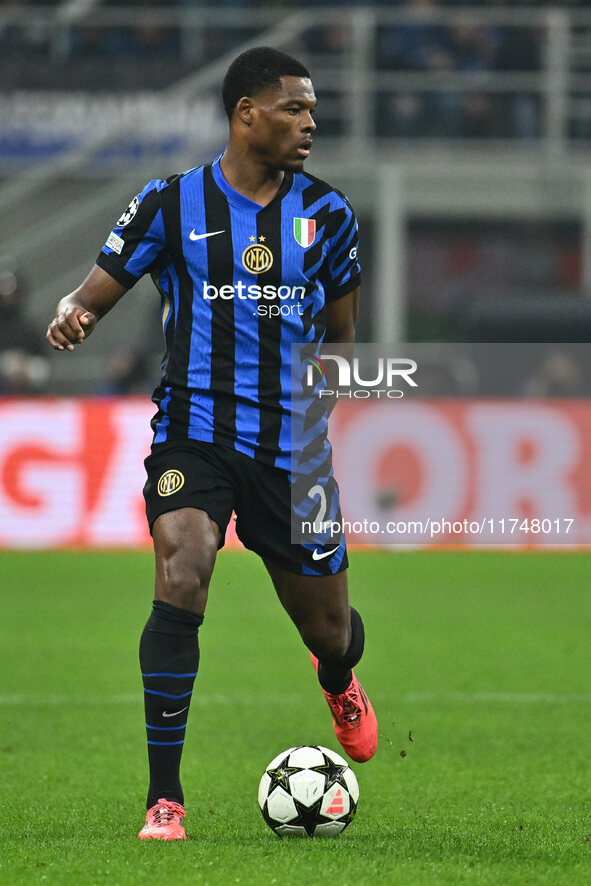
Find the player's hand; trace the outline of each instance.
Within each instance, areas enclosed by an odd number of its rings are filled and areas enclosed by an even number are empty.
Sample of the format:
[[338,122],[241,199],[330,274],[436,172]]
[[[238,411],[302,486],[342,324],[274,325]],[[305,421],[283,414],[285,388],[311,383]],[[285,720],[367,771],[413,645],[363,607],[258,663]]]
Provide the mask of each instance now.
[[93,330],[98,320],[97,316],[81,307],[70,306],[58,312],[48,327],[46,338],[50,345],[57,350],[73,350],[75,345],[83,342]]

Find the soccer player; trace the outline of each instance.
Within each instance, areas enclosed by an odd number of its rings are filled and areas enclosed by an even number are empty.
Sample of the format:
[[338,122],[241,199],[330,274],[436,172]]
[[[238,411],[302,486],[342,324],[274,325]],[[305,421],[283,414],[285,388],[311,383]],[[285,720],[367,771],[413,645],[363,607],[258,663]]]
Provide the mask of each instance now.
[[290,366],[292,342],[341,343],[354,341],[360,271],[357,259],[357,224],[350,204],[340,192],[302,170],[312,145],[316,99],[308,70],[292,56],[263,46],[240,54],[228,69],[221,91],[231,130],[225,152],[213,162],[147,185],[122,214],[87,277],[76,290],[60,301],[46,336],[56,350],[73,350],[143,274],[150,273],[160,293],[166,350],[161,382],[154,392],[153,445],[145,463],[148,477],[143,491],[156,557],[155,600],[140,641],[140,664],[143,678],[150,777],[146,823],[139,835],[142,839],[184,840],[184,797],[179,772],[187,719],[199,658],[198,631],[203,621],[210,579],[233,510],[239,539],[262,558],[279,598],[310,652],[343,749],[358,763],[375,754],[378,736],[376,716],[352,669],[360,661],[364,646],[363,621],[348,601],[346,545],[343,537],[328,547],[291,543],[290,464]]

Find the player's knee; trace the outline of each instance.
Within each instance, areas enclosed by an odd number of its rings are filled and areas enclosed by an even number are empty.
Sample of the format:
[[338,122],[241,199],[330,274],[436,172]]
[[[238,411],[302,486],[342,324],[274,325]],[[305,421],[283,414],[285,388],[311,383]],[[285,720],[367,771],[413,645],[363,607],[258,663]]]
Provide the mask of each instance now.
[[316,621],[312,630],[307,639],[302,631],[302,635],[308,647],[318,658],[327,663],[336,662],[344,666],[352,668],[358,663],[363,654],[365,642],[365,633],[362,619],[356,609],[350,607],[350,619],[345,620],[326,618],[320,621]]
[[322,619],[316,619],[314,623],[304,627],[301,633],[305,643],[315,656],[326,661],[339,661],[346,653],[349,647],[351,637],[350,626],[347,622],[339,618],[326,617]]
[[[217,539],[208,521],[201,521],[197,527],[191,527],[187,521],[177,526],[173,520],[161,524],[154,533],[156,560],[156,597],[177,607],[203,614],[206,602],[209,583],[213,569],[217,548]],[[190,528],[198,530],[193,533]]]
[[186,546],[179,546],[160,555],[156,571],[156,597],[175,606],[203,614],[207,600],[208,588],[212,570],[197,556],[193,550],[188,550]]
[[207,597],[208,584],[195,566],[176,558],[172,559],[164,564],[163,572],[157,581],[157,598],[180,608],[200,612],[204,610]]

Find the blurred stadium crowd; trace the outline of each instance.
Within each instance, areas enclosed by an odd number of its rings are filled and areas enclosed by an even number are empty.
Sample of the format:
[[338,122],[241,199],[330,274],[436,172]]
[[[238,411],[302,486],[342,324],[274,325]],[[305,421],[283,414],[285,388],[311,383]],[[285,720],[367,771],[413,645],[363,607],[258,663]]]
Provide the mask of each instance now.
[[[125,84],[127,88],[159,88],[231,50],[237,39],[249,39],[247,30],[234,31],[231,21],[211,26],[205,17],[190,49],[179,22],[150,21],[149,14],[130,25],[73,23],[57,52],[50,22],[3,23],[0,6],[0,67],[4,88],[60,88],[75,74],[76,86],[87,89],[117,88],[121,62],[125,63]],[[377,0],[373,3],[359,4],[358,0],[300,0],[296,8],[364,6],[416,12],[416,19],[405,24],[383,25],[377,30],[376,69],[386,71],[464,72],[472,74],[490,71],[536,71],[540,69],[541,36],[531,27],[478,26],[467,15],[458,17],[457,25],[445,26],[429,21],[429,15],[440,9],[471,7],[539,8],[548,5],[538,0],[486,0],[478,5],[466,0]],[[480,100],[467,110],[466,120],[455,102],[443,93],[437,101],[420,108],[418,103],[404,99],[381,119],[389,134],[414,135],[426,130],[455,135],[483,135],[483,127],[495,127],[494,116],[487,113]],[[218,11],[295,9],[285,0],[104,0],[85,5],[91,9],[147,11],[164,9]],[[307,33],[304,49],[329,56],[341,52],[349,36],[336,17],[335,22]],[[41,9],[61,6],[50,0],[14,0],[9,5]],[[526,135],[536,135],[531,110],[519,123]],[[562,0],[561,8],[588,8],[587,0]]]
[[[437,78],[456,75],[474,78],[474,90],[465,95],[437,88],[431,91],[401,90],[378,96],[380,114],[376,114],[376,135],[390,137],[485,138],[540,138],[542,125],[539,96],[533,92],[505,93],[486,92],[487,74],[502,72],[536,73],[542,71],[545,40],[540,28],[522,25],[484,25],[473,20],[467,8],[539,9],[550,5],[539,0],[486,0],[478,5],[468,0],[380,0],[365,4],[349,0],[300,0],[296,8],[367,7],[413,12],[413,18],[404,23],[380,25],[377,30],[374,61],[377,72],[423,72]],[[105,12],[103,24],[76,15],[57,39],[51,19],[4,20],[0,6],[0,77],[4,89],[64,89],[75,83],[77,89],[118,91],[163,88],[204,66],[258,33],[258,25],[234,27],[231,19],[211,23],[206,16],[213,11],[240,12],[283,9],[293,12],[294,6],[286,0],[105,0],[84,3],[86,11]],[[301,39],[301,49],[338,66],[352,35],[335,17],[335,22],[311,29]],[[178,18],[150,18],[153,12],[167,10],[203,10],[203,21],[187,29]],[[48,0],[15,0],[8,5],[40,10],[77,5],[76,1],[57,4]],[[459,10],[454,24],[440,24],[431,16],[451,8]],[[111,23],[107,14],[137,10],[131,24]],[[560,9],[590,9],[589,0],[562,0]],[[327,134],[340,135],[339,128],[328,119],[323,131]]]
[[[548,119],[543,82],[548,62],[548,31],[531,17],[502,24],[502,17],[476,20],[473,11],[520,10],[591,11],[591,0],[563,0],[559,3],[530,0],[379,0],[369,3],[351,0],[299,0],[297,6],[285,0],[64,0],[11,0],[0,4],[0,94],[25,93],[43,97],[46,92],[97,96],[133,96],[167,87],[259,36],[264,13],[323,10],[322,24],[306,25],[292,49],[316,72],[318,66],[336,73],[331,83],[319,80],[316,87],[323,106],[322,134],[339,138],[342,134],[351,85],[346,66],[353,34],[337,7],[406,13],[396,19],[381,18],[376,28],[371,64],[379,79],[370,125],[373,136],[405,142],[467,140],[476,159],[478,147],[486,141],[514,140],[526,145],[542,144]],[[493,340],[492,319],[476,312],[475,292],[484,297],[490,280],[491,302],[534,293],[574,303],[581,290],[580,225],[564,215],[554,220],[525,220],[520,223],[469,221],[463,226],[419,219],[408,226],[408,339]],[[51,373],[41,329],[48,317],[38,318],[33,331],[26,303],[27,272],[0,253],[0,394],[52,391]],[[160,349],[158,319],[140,347],[111,354],[93,393],[143,393],[153,385],[148,366]],[[591,139],[591,90],[585,85],[577,97],[590,108],[566,121],[565,133],[572,142]],[[585,45],[576,72],[591,75],[591,22],[581,35]],[[494,77],[523,76],[525,85],[491,86]],[[573,314],[561,339],[572,341],[573,327],[583,328],[581,318]],[[372,217],[362,217],[366,243],[372,242]],[[372,260],[367,261],[366,296],[372,293]],[[532,310],[527,304],[522,328],[531,330]],[[554,318],[540,330],[538,340],[545,341]],[[424,85],[408,85],[413,75],[425,75]],[[360,337],[368,338],[362,315]],[[459,314],[470,329],[460,330]]]

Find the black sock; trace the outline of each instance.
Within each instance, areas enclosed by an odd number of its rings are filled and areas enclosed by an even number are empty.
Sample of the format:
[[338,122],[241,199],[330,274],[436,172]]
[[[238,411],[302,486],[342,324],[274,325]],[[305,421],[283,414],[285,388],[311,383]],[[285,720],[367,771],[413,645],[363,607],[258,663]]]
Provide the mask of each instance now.
[[184,800],[179,773],[186,726],[193,685],[199,662],[198,630],[204,617],[156,599],[140,640],[140,663],[143,679],[150,780],[147,802],[148,810],[162,798],[183,804]]
[[337,695],[342,693],[349,687],[352,677],[352,669],[359,661],[363,653],[365,639],[363,622],[360,615],[354,608],[350,606],[351,618],[351,640],[345,655],[338,661],[328,661],[324,659],[319,659],[318,678],[323,689],[330,694]]

